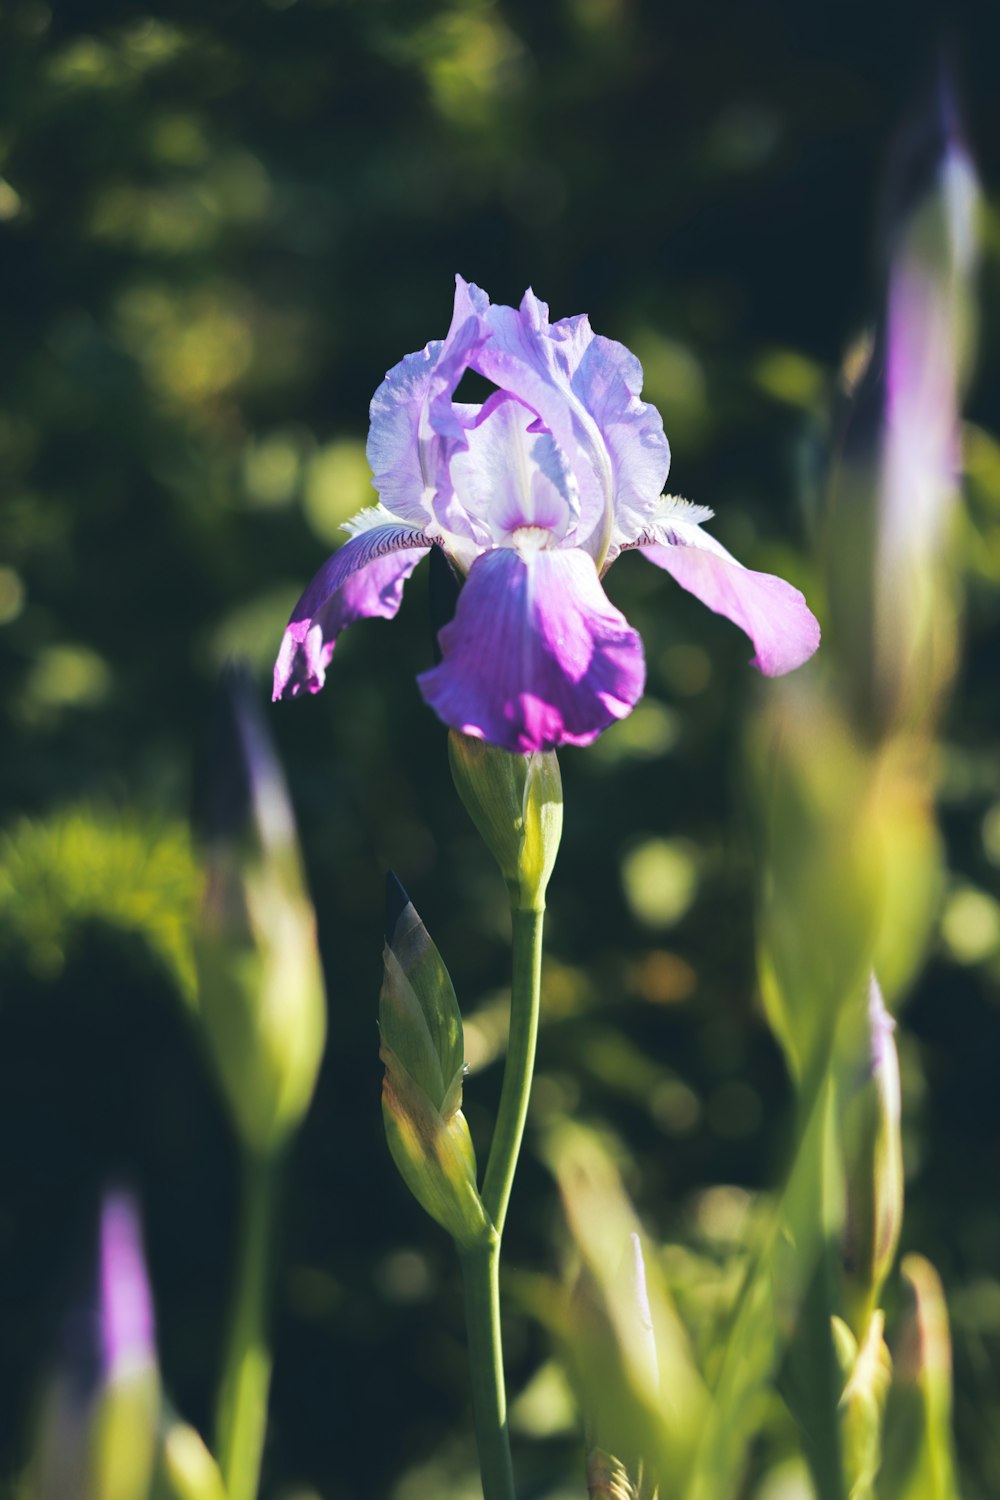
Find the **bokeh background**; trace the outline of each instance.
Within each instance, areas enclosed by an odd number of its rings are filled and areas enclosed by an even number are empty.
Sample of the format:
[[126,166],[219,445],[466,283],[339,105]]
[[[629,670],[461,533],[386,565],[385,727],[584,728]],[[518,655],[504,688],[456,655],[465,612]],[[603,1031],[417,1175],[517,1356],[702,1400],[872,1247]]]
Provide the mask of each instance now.
[[[818,553],[843,355],[878,308],[880,179],[892,138],[948,47],[985,193],[978,362],[967,406],[962,562],[967,594],[965,657],[941,740],[939,788],[950,870],[931,951],[901,1026],[909,1205],[904,1239],[942,1269],[955,1325],[958,1453],[969,1500],[1000,1494],[1000,903],[1000,440],[1000,108],[989,6],[933,19],[889,5],[607,0],[256,0],[142,5],[5,0],[0,17],[0,715],[0,1486],[12,1490],[28,1450],[34,1401],[86,1264],[98,1192],[109,1179],[133,1184],[144,1207],[164,1378],[179,1408],[206,1429],[219,1361],[234,1228],[236,1151],[173,971],[192,894],[185,846],[192,768],[216,671],[234,653],[250,658],[265,689],[283,623],[300,590],[370,494],[364,456],[367,404],[388,365],[446,331],[456,270],[510,303],[531,283],[557,316],[588,310],[596,328],[635,349],[673,446],[672,489],[717,509],[716,534],[747,563],[792,577],[824,611]],[[632,556],[611,574],[608,591],[644,634],[650,673],[647,700],[591,749],[562,755],[568,823],[551,895],[546,1006],[533,1118],[508,1234],[508,1352],[525,1495],[579,1490],[574,1417],[532,1310],[539,1276],[556,1270],[561,1212],[536,1144],[547,1121],[569,1113],[607,1131],[645,1221],[709,1268],[738,1240],[747,1194],[780,1174],[790,1115],[786,1074],[761,1016],[753,965],[753,870],[741,746],[755,694],[745,639]],[[443,728],[420,702],[413,675],[431,661],[425,577],[416,575],[397,621],[352,630],[322,696],[269,710],[299,816],[328,978],[331,1035],[318,1095],[292,1162],[275,1307],[276,1367],[265,1495],[445,1500],[474,1494],[459,1296],[451,1248],[399,1184],[381,1138],[376,1024],[383,869],[397,870],[445,955],[469,1021],[467,1115],[483,1140],[499,1088],[495,1058],[506,968],[504,894],[449,785]]]

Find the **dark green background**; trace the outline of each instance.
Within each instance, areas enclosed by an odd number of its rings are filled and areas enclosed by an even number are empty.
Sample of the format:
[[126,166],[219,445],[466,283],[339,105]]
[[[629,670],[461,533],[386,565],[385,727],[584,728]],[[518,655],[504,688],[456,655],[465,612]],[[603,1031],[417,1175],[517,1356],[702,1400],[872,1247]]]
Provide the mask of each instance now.
[[[151,6],[6,0],[0,12],[0,616],[0,828],[82,807],[104,827],[135,816],[148,839],[188,809],[191,765],[218,665],[233,650],[250,655],[265,684],[287,612],[365,487],[358,456],[371,395],[389,364],[446,330],[456,270],[509,303],[530,283],[558,317],[581,311],[640,355],[674,450],[670,488],[717,509],[716,533],[747,562],[792,576],[823,611],[817,542],[839,361],[878,303],[877,193],[889,142],[926,81],[941,36],[953,50],[970,133],[987,195],[1000,175],[1000,99],[990,7],[950,7],[946,28],[917,10],[871,3],[362,0]],[[503,894],[449,787],[442,730],[412,680],[432,659],[422,573],[395,623],[360,626],[343,643],[324,694],[268,711],[289,775],[319,917],[330,999],[330,1043],[317,1099],[293,1162],[276,1310],[276,1374],[264,1493],[389,1497],[401,1473],[439,1453],[469,1454],[459,1300],[449,1246],[403,1192],[382,1143],[375,1015],[380,966],[382,868],[395,867],[437,940],[469,1012],[505,983]],[[513,1268],[554,1270],[559,1208],[531,1144],[547,1112],[605,1121],[629,1143],[628,1182],[645,1217],[662,1235],[691,1239],[693,1196],[707,1184],[767,1185],[780,1168],[788,1118],[785,1076],[754,999],[751,869],[740,775],[741,728],[758,690],[744,639],[635,557],[621,561],[607,587],[646,640],[653,714],[563,758],[568,826],[551,894],[551,979],[538,1110],[513,1205],[507,1255]],[[124,1176],[143,1201],[165,1380],[179,1408],[205,1428],[219,1353],[234,1211],[234,1149],[182,1005],[146,942],[106,921],[68,919],[45,941],[29,936],[0,862],[0,1478],[12,1483],[26,1455],[32,1403],[85,1259],[99,1185]],[[1000,1493],[999,940],[958,952],[944,932],[907,1010],[903,1034],[910,1205],[904,1244],[929,1254],[947,1279],[956,1322],[959,1454],[971,1500]],[[944,734],[943,818],[954,877],[989,897],[1000,895],[996,680],[1000,632],[1000,450],[979,430],[962,541],[968,580],[967,654]],[[621,861],[651,838],[684,840],[699,875],[696,900],[675,924],[645,924],[625,897]],[[979,358],[967,415],[986,433],[1000,421],[1000,220],[990,199],[984,225]],[[553,1439],[521,1454],[527,1495],[579,1483],[572,1440]],[[508,1355],[515,1392],[544,1355],[544,1339],[513,1298]],[[496,1068],[470,1080],[467,1112],[480,1139],[497,1094]]]

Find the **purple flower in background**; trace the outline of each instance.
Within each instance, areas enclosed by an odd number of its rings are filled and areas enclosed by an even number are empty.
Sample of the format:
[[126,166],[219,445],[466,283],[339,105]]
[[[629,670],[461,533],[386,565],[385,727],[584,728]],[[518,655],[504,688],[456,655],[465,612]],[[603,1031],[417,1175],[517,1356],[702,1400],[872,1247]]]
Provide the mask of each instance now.
[[100,1299],[103,1364],[106,1377],[113,1380],[153,1366],[155,1358],[153,1309],[144,1261],[138,1212],[132,1199],[122,1192],[106,1195],[102,1208],[100,1231]]
[[72,1306],[62,1328],[57,1355],[43,1393],[34,1448],[30,1491],[35,1500],[83,1500],[96,1496],[116,1496],[121,1500],[149,1495],[160,1401],[152,1301],[144,1260],[138,1210],[132,1197],[120,1191],[107,1193],[102,1200],[94,1282],[86,1296]]
[[969,371],[973,324],[971,300],[978,253],[977,236],[978,189],[974,168],[963,138],[952,91],[946,75],[923,111],[911,121],[897,149],[896,178],[889,184],[899,201],[889,233],[891,251],[884,325],[885,379],[880,463],[875,611],[875,661],[882,698],[903,707],[932,700],[937,677],[950,675],[952,652],[946,586],[940,572],[958,494],[961,465],[960,402]]
[[[636,548],[712,609],[739,624],[756,646],[753,664],[769,676],[788,672],[810,657],[819,643],[818,625],[798,590],[777,577],[747,570],[700,527],[712,511],[662,494],[669,466],[669,448],[657,410],[640,400],[642,367],[624,346],[594,334],[585,315],[549,323],[547,307],[528,290],[519,309],[491,305],[485,293],[458,277],[450,332],[393,367],[372,399],[368,454],[380,503],[349,522],[350,539],[318,572],[291,615],[275,668],[274,698],[321,689],[338,634],[359,617],[396,615],[406,578],[432,545],[439,545],[464,580],[454,618],[439,633],[442,661],[417,679],[423,695],[445,723],[465,733],[522,754],[590,741],[633,708],[643,692],[645,671],[641,639],[605,595],[600,579],[620,552]],[[468,368],[498,387],[481,406],[453,402],[453,393]]]

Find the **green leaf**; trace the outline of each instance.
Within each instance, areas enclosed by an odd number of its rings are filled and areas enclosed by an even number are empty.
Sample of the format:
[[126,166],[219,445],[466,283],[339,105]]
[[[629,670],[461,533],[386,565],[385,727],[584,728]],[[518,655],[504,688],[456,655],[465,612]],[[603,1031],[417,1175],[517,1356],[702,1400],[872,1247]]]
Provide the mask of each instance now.
[[950,1339],[947,1309],[940,1280],[930,1262],[912,1254],[902,1261],[901,1272],[909,1303],[895,1342],[895,1369],[886,1412],[883,1462],[876,1493],[879,1500],[959,1500],[951,1424],[952,1384]]

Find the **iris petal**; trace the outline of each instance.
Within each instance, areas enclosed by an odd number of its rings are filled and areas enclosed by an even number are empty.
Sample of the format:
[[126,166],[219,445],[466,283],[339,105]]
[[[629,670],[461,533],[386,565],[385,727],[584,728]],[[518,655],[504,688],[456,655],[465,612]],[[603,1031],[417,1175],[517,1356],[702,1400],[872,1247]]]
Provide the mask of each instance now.
[[472,364],[477,370],[536,411],[572,464],[582,497],[582,516],[576,539],[596,556],[602,556],[613,536],[634,537],[658,502],[669,468],[670,453],[659,412],[639,399],[643,375],[638,361],[622,344],[595,336],[585,315],[549,324],[547,306],[528,291],[519,309],[492,305],[484,317],[491,336],[473,355]]
[[469,514],[482,521],[495,541],[504,542],[520,527],[539,527],[562,538],[578,512],[577,486],[566,460],[551,434],[537,429],[535,413],[511,396],[490,397],[467,435],[467,450],[456,453],[451,462],[451,479]]
[[[399,608],[404,580],[431,545],[438,544],[464,582],[454,618],[438,634],[444,659],[420,679],[423,695],[445,722],[511,750],[528,752],[565,743],[586,744],[635,705],[645,682],[640,639],[605,596],[598,577],[622,551],[637,547],[713,610],[737,623],[755,643],[754,665],[770,676],[790,671],[809,658],[819,645],[819,627],[799,591],[775,576],[749,571],[699,527],[709,511],[660,494],[669,468],[669,448],[658,411],[641,400],[642,366],[624,346],[594,334],[585,315],[550,323],[547,306],[527,290],[519,308],[492,305],[483,290],[458,277],[449,334],[392,368],[372,400],[368,455],[383,504],[359,518],[364,528],[321,568],[290,619],[275,669],[275,698],[321,689],[339,631],[360,616],[392,617]],[[473,370],[498,387],[482,405],[453,401],[464,371]]]
[[393,618],[400,607],[404,582],[430,547],[423,533],[402,525],[384,524],[355,535],[331,556],[312,580],[293,611],[285,631],[274,670],[273,699],[299,696],[304,689],[314,694],[322,688],[338,634],[350,623],[365,617]]
[[640,399],[644,373],[637,358],[619,342],[591,334],[587,323],[588,338],[572,376],[572,389],[597,422],[610,456],[614,480],[614,538],[629,538],[639,533],[665,486],[670,464],[670,450],[659,411]]
[[389,371],[371,401],[367,455],[375,486],[384,505],[397,516],[416,525],[426,525],[449,500],[448,460],[457,447],[464,446],[464,424],[459,410],[451,402],[452,395],[473,354],[487,335],[481,315],[489,303],[484,293],[458,278],[451,326],[444,340],[430,341],[423,350],[407,356]]
[[486,552],[475,562],[459,597],[455,618],[439,633],[443,662],[417,679],[424,698],[447,724],[519,754],[551,749],[561,744],[587,745],[614,721],[627,715],[643,692],[645,673],[641,639],[603,593],[592,558],[579,548],[543,550],[526,559],[509,547]]
[[713,611],[735,622],[750,638],[756,650],[751,663],[767,676],[778,676],[797,668],[812,656],[820,642],[820,627],[799,590],[779,577],[747,569],[711,537],[689,524],[683,527],[684,541],[671,545],[643,545],[640,549],[647,559],[670,573],[676,581]]

